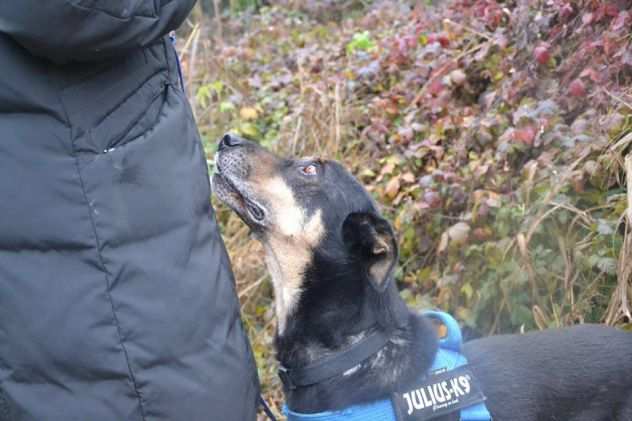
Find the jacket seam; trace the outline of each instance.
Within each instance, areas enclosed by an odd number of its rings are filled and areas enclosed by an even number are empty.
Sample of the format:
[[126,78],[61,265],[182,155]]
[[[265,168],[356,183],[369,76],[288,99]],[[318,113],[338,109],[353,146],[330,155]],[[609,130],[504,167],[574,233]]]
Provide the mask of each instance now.
[[117,333],[119,344],[123,352],[128,372],[129,379],[132,384],[132,388],[138,400],[139,409],[141,417],[141,421],[147,421],[141,392],[140,391],[132,368],[130,359],[122,337],[120,323],[116,314],[114,303],[110,291],[110,287],[111,283],[107,269],[100,252],[100,242],[96,225],[91,208],[84,181],[81,172],[79,158],[75,150],[75,144],[73,138],[73,134],[72,123],[62,97],[58,93],[57,97],[65,120],[65,124],[69,131],[70,149],[70,153],[74,160],[82,195],[87,206],[93,235],[95,240],[95,249],[100,269],[103,271],[106,285],[106,295],[111,307],[112,316]]
[[106,295],[110,304],[112,315],[120,346],[123,352],[128,370],[129,377],[132,383],[133,389],[137,397],[142,421],[147,421],[142,396],[136,380],[136,377],[132,368],[128,352],[123,340],[120,322],[116,313],[114,302],[110,292],[111,282],[109,274],[100,251],[100,244],[101,244],[89,200],[85,187],[79,164],[79,159],[75,155],[75,164],[84,200],[88,207],[89,216],[96,247],[96,253],[99,265],[104,274],[106,285]]

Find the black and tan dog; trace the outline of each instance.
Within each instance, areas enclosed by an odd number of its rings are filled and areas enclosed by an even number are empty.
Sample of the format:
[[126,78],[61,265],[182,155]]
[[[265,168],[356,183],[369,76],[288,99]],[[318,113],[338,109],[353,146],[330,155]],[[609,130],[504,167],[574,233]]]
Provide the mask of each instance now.
[[[289,407],[298,412],[320,412],[385,398],[393,391],[403,389],[429,368],[437,349],[436,331],[423,316],[407,311],[402,315],[403,304],[392,277],[399,251],[391,225],[382,218],[374,202],[362,186],[339,163],[308,158],[295,160],[279,158],[256,144],[228,134],[220,142],[213,181],[215,194],[238,214],[264,245],[267,265],[272,277],[278,326],[276,342],[278,360],[283,367],[302,367],[343,353],[375,331],[389,338],[382,348],[350,369],[334,374],[314,384],[296,387],[286,384],[284,390]],[[488,399],[487,406],[496,421],[596,421],[607,420],[632,421],[632,335],[604,326],[585,325],[526,334],[495,336],[465,343],[463,352]],[[445,420],[459,419],[449,414]]]

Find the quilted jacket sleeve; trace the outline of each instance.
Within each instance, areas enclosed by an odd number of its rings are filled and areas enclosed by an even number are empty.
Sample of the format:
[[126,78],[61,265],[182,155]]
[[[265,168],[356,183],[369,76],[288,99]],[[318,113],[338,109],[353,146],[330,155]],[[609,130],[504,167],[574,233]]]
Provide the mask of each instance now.
[[0,32],[7,34],[35,55],[57,62],[101,60],[105,58],[110,58],[130,50],[145,47],[182,23],[194,5],[194,0],[20,0],[1,0],[0,5]]

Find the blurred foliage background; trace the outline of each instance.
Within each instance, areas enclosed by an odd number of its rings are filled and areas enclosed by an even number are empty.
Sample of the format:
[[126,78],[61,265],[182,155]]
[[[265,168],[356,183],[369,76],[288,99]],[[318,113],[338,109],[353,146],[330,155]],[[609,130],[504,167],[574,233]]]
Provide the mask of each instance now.
[[[632,248],[627,211],[625,158],[632,142],[632,2],[592,0],[528,0],[380,1],[358,0],[202,0],[178,35],[186,86],[203,138],[211,171],[216,140],[225,132],[233,131],[286,155],[319,155],[344,162],[369,188],[398,232],[402,263],[397,278],[403,295],[412,308],[440,308],[454,314],[472,336],[547,328],[585,322],[604,322],[630,329]],[[233,262],[244,321],[252,341],[265,394],[271,398],[277,414],[282,401],[272,345],[274,334],[273,299],[259,244],[249,238],[247,228],[225,208],[216,203],[223,234]]]

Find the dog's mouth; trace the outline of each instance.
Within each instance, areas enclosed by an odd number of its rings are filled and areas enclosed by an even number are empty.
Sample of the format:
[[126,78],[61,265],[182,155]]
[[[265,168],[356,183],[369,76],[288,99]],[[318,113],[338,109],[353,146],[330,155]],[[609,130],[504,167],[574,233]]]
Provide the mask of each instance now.
[[216,165],[216,169],[212,181],[214,194],[224,203],[237,213],[240,218],[248,225],[252,228],[261,228],[265,225],[266,215],[266,209],[249,195],[242,181],[233,179],[230,175],[223,173],[219,165]]

